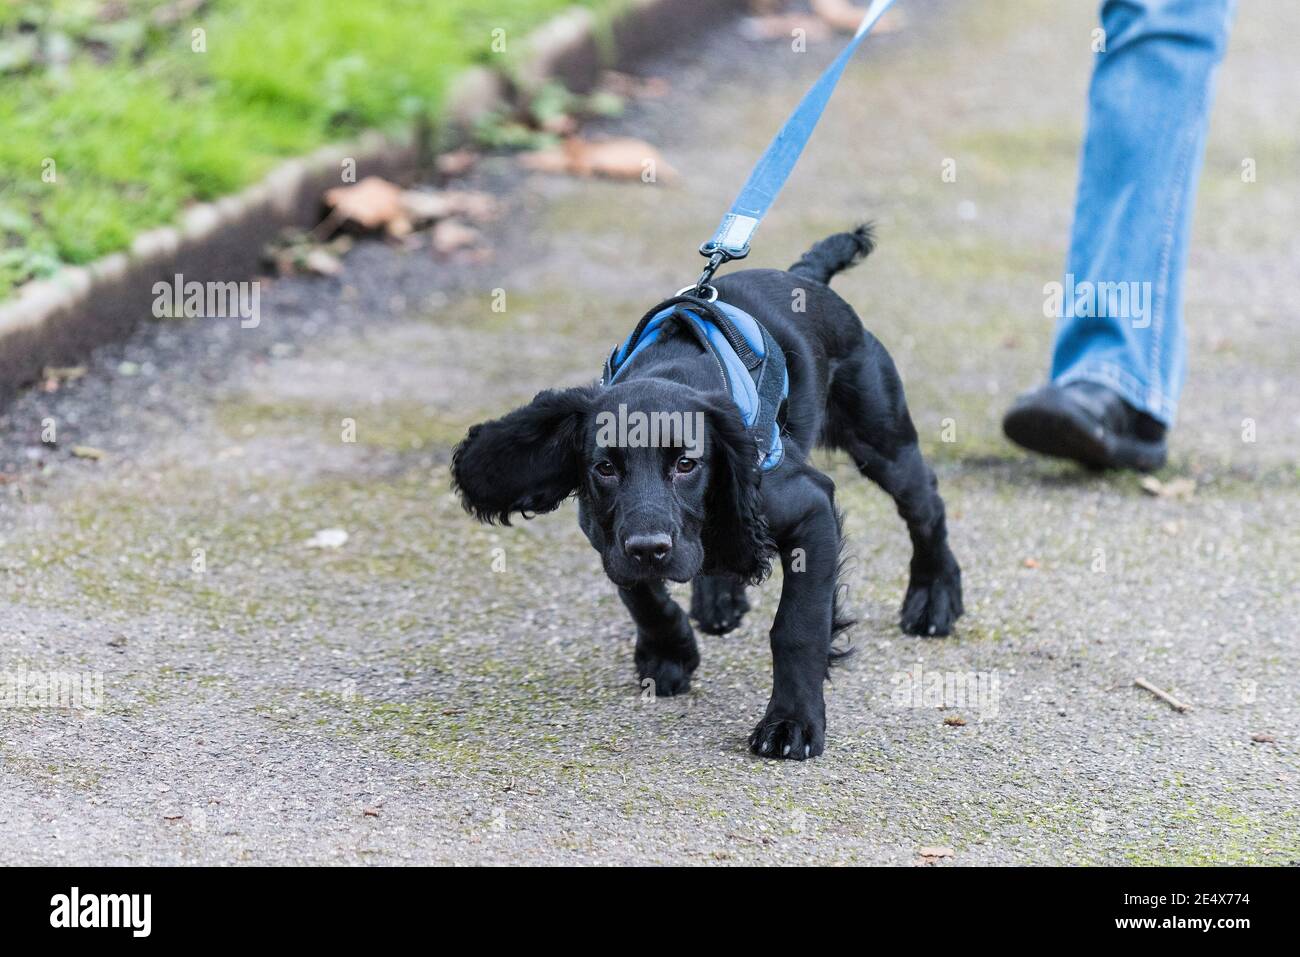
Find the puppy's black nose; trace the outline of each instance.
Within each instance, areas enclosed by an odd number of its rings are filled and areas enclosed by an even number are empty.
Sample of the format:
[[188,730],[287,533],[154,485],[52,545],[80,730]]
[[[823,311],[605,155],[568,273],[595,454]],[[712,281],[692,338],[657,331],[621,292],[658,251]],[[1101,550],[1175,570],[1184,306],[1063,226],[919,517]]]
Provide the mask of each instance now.
[[640,564],[649,565],[662,562],[668,557],[672,548],[672,539],[667,533],[655,533],[653,534],[642,534],[630,536],[625,542],[625,551],[627,555]]

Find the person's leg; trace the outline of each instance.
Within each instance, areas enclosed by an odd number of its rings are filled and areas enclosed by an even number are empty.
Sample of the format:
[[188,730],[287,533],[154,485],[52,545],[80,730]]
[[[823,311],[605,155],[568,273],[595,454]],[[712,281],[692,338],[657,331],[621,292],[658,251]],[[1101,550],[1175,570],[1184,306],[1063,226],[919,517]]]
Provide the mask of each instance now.
[[[1070,390],[1065,396],[1090,394],[1118,408],[1102,410],[1106,428],[1137,428],[1160,440],[1159,460],[1163,461],[1163,426],[1172,425],[1185,372],[1181,290],[1195,192],[1204,150],[1215,72],[1225,50],[1233,0],[1103,0],[1101,11],[1106,50],[1097,54],[1089,95],[1089,108],[1074,220],[1050,376],[1059,400],[1061,387],[1082,382],[1105,388]],[[1041,442],[1008,414],[1008,435],[1033,449],[1088,461],[1091,457]],[[1100,446],[1089,464],[1136,464],[1109,460]],[[1102,406],[1081,413],[1085,421]],[[1129,408],[1118,407],[1112,396],[1122,399]],[[1149,456],[1143,467],[1155,467]]]
[[[1182,285],[1194,198],[1206,139],[1214,75],[1226,44],[1232,0],[1105,0],[1100,11],[1107,49],[1098,53],[1090,89],[1088,120],[1067,271],[1075,283],[1115,283],[1120,305],[1127,294],[1129,307],[1121,316],[1076,316],[1059,319],[1050,379],[1060,385],[1081,379],[1109,386],[1134,407],[1170,426],[1185,373],[1185,341],[1182,328]],[[1088,295],[1085,286],[1082,312],[1109,312],[1110,295]]]

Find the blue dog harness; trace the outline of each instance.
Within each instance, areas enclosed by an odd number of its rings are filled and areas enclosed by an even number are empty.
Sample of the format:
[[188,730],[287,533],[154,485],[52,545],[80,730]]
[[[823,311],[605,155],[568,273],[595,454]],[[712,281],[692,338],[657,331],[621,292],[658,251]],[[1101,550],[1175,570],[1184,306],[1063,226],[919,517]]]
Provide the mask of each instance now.
[[761,471],[776,469],[783,457],[782,429],[790,387],[784,353],[768,331],[748,313],[728,303],[707,300],[693,295],[678,295],[655,306],[640,321],[628,338],[613,350],[605,364],[601,386],[612,386],[633,361],[656,343],[674,335],[689,335],[717,360],[723,384],[756,442]]

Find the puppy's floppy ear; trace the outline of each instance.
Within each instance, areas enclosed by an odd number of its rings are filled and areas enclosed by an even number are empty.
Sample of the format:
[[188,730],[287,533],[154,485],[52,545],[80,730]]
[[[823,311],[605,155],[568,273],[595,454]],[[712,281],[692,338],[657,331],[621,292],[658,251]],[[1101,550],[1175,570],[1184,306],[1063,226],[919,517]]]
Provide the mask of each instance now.
[[770,573],[770,557],[774,546],[769,534],[760,491],[760,476],[757,447],[735,408],[728,404],[711,407],[706,414],[707,431],[706,440],[710,444],[712,472],[706,505],[707,512],[702,535],[706,568],[738,574],[747,582],[758,583]]
[[542,391],[528,404],[498,419],[471,427],[465,439],[454,450],[452,462],[452,484],[467,511],[483,522],[509,524],[510,515],[550,512],[578,488],[582,480],[582,446],[585,422],[595,391],[588,387]]

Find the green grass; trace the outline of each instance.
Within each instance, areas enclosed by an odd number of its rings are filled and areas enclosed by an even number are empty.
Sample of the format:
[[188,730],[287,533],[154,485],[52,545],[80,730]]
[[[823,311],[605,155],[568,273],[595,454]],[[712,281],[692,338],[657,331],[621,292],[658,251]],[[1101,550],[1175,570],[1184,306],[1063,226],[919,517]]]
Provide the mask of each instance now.
[[[246,187],[283,159],[371,128],[391,129],[421,118],[436,119],[450,80],[468,64],[509,59],[528,29],[570,5],[613,7],[617,0],[371,0],[347,4],[313,0],[211,0],[181,23],[155,23],[158,0],[17,0],[0,6],[0,300],[22,282],[49,274],[62,263],[80,264],[125,247],[136,232],[174,221],[186,206]],[[505,54],[492,52],[493,30],[505,30]],[[205,53],[193,51],[195,29],[204,30]]]

